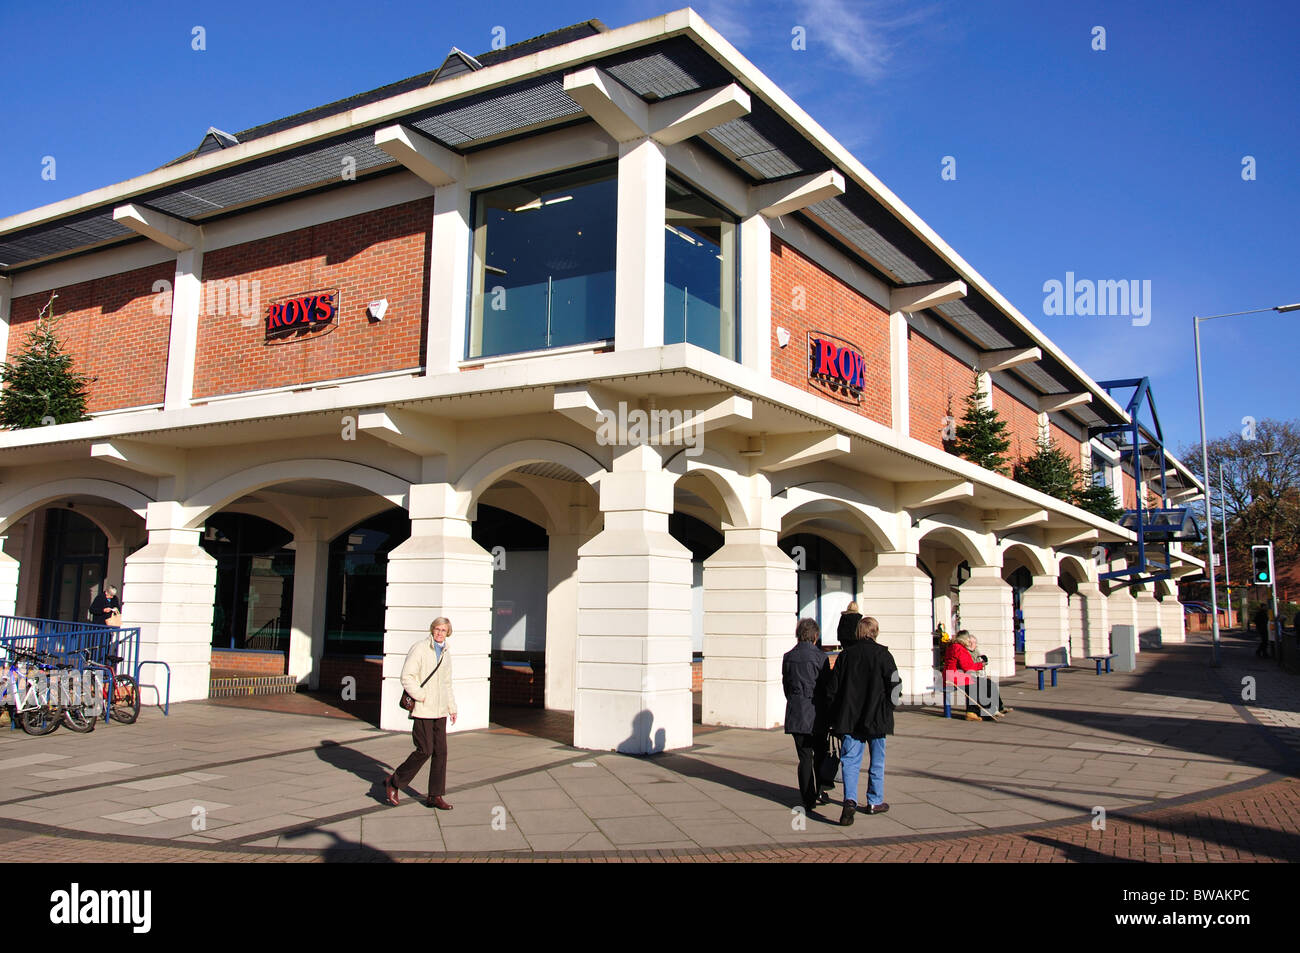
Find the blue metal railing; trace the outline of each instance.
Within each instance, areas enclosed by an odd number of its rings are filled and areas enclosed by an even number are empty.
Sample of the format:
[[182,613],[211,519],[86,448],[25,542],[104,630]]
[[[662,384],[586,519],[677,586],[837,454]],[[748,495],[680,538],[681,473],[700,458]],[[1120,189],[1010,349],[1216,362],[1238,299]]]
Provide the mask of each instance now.
[[0,650],[7,656],[11,647],[56,656],[64,663],[75,666],[79,671],[85,667],[85,660],[79,653],[87,649],[92,659],[102,662],[108,654],[119,656],[124,660],[116,666],[117,673],[136,676],[140,660],[139,655],[140,631],[138,627],[118,628],[95,624],[21,617],[0,616]]

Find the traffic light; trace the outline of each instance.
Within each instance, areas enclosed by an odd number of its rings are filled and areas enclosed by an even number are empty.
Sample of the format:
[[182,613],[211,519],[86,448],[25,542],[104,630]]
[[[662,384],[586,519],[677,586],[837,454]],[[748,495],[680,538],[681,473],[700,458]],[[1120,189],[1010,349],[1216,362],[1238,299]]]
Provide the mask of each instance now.
[[1252,545],[1252,556],[1253,582],[1258,585],[1271,585],[1273,580],[1272,549],[1270,545]]

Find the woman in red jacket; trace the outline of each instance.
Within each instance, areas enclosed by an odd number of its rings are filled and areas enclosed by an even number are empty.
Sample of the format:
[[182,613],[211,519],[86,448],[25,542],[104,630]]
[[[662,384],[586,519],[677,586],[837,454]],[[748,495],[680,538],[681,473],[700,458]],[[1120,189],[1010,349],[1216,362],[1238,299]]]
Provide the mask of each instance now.
[[[973,654],[977,647],[976,638],[965,629],[959,631],[947,647],[944,665],[946,681],[962,689],[967,698],[966,721],[991,720],[1003,716],[1006,710],[1001,701],[996,682],[984,676],[968,674],[984,671],[986,657],[975,658]],[[977,699],[985,701],[988,705],[981,705]]]

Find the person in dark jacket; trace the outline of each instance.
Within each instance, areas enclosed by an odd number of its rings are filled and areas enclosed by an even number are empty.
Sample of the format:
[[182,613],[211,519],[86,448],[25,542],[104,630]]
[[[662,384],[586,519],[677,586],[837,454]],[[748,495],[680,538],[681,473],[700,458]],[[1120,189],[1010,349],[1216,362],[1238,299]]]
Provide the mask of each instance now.
[[857,808],[858,784],[863,756],[869,750],[869,765],[867,799],[863,812],[870,814],[884,813],[890,808],[883,800],[883,783],[886,736],[894,731],[894,708],[900,699],[898,688],[900,680],[894,658],[887,648],[877,643],[879,624],[874,618],[866,617],[859,624],[856,640],[841,653],[832,673],[830,687],[830,732],[842,738],[842,766],[844,790],[843,812],[840,821],[841,826],[851,826]]
[[108,625],[115,614],[120,617],[121,603],[117,596],[115,587],[111,584],[105,584],[100,592],[92,602],[89,610],[90,620],[99,625]]
[[826,720],[826,692],[830,672],[827,657],[817,645],[820,637],[820,628],[814,619],[801,619],[796,628],[796,646],[782,658],[782,683],[787,702],[785,717],[785,733],[792,734],[798,758],[797,774],[802,803],[806,811],[811,813],[818,804],[828,803],[829,798],[821,789],[819,778],[828,751],[828,730]]
[[837,630],[837,640],[842,649],[856,640],[857,627],[862,618],[857,603],[851,601],[841,615]]
[[1254,626],[1260,638],[1260,643],[1255,654],[1259,657],[1268,657],[1269,653],[1268,622],[1269,613],[1266,607],[1261,605],[1253,618]]

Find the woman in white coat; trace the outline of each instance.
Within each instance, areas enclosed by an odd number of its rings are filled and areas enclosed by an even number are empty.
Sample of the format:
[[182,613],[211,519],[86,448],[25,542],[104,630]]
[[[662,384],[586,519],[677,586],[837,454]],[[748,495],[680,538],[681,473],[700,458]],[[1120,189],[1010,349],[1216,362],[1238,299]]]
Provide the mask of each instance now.
[[447,760],[446,720],[454,724],[458,714],[452,686],[451,657],[447,643],[452,631],[451,620],[439,616],[430,625],[430,638],[416,643],[409,651],[401,672],[401,685],[416,702],[410,713],[415,751],[385,780],[386,798],[395,807],[399,802],[399,789],[409,784],[426,761],[431,758],[428,792],[425,801],[426,806],[451,811],[453,806],[444,798]]

